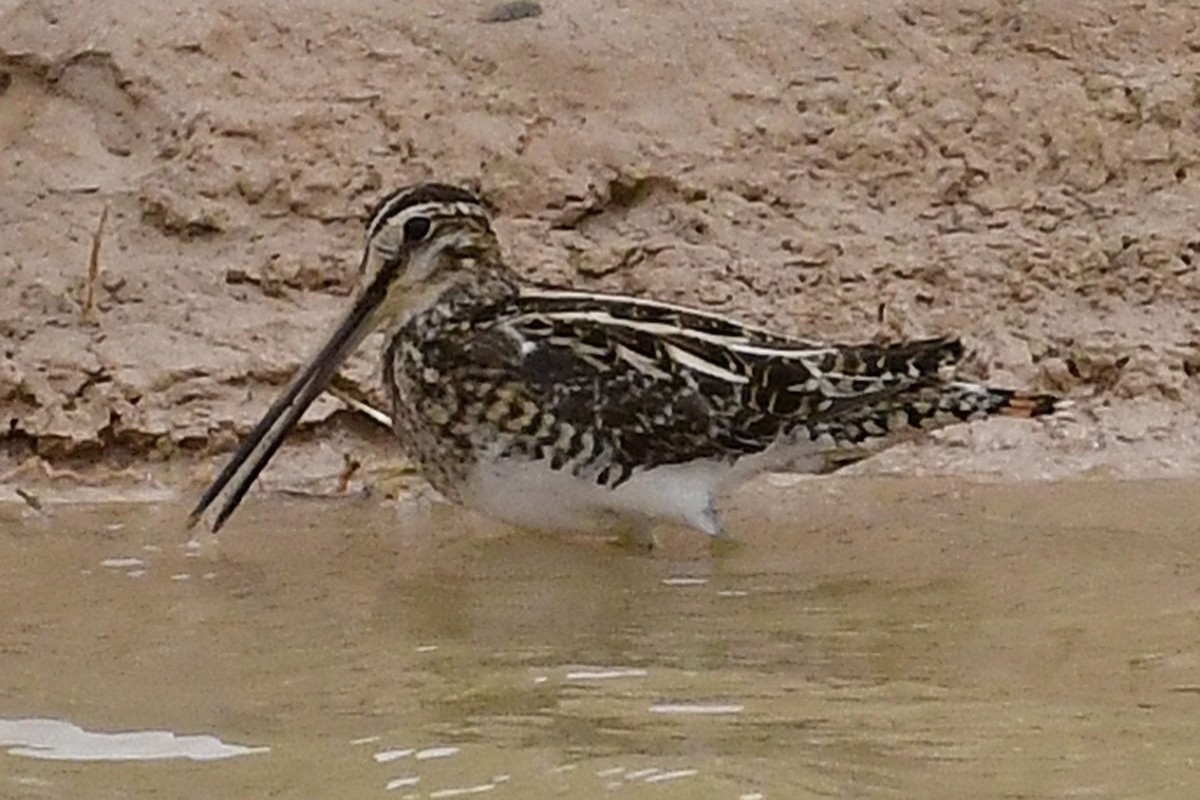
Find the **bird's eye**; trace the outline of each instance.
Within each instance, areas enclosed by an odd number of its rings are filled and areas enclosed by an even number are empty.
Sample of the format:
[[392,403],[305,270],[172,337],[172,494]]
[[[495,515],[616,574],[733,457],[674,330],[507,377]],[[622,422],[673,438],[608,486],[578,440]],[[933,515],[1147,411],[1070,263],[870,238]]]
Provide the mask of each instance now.
[[404,235],[404,241],[409,244],[419,242],[427,236],[431,227],[431,222],[429,218],[425,217],[413,217],[405,222],[403,227]]

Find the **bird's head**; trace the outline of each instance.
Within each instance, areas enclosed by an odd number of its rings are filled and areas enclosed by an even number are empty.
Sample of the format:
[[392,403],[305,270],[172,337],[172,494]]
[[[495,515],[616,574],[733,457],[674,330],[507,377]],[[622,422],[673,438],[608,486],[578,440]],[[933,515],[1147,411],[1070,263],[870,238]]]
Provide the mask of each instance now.
[[466,190],[444,184],[426,183],[393,191],[376,204],[367,223],[364,252],[360,266],[360,296],[364,303],[371,303],[372,328],[387,324],[400,324],[432,303],[449,287],[478,278],[481,265],[499,263],[499,247],[486,210],[478,198]]
[[218,510],[210,522],[214,531],[223,524],[296,422],[366,335],[381,327],[395,329],[434,304],[449,288],[482,280],[503,269],[496,238],[482,202],[469,191],[443,184],[424,183],[394,191],[376,205],[367,224],[365,249],[360,263],[359,282],[352,305],[314,356],[301,368],[201,498],[191,517],[194,524],[219,497]]

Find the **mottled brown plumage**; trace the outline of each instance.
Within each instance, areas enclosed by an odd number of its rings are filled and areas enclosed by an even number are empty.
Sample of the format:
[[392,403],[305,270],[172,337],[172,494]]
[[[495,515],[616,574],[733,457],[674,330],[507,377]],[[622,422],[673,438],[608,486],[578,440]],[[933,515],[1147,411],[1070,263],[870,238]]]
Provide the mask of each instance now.
[[301,374],[206,496],[198,512],[230,483],[232,495],[217,522],[226,516],[277,444],[280,429],[330,369],[321,366],[372,327],[388,326],[383,373],[399,441],[431,483],[447,497],[518,524],[558,528],[645,528],[660,520],[681,522],[715,535],[722,531],[711,506],[715,494],[759,471],[785,466],[820,472],[901,434],[999,413],[1034,416],[1053,412],[1056,400],[954,380],[952,372],[964,351],[958,339],[940,338],[891,344],[835,345],[791,338],[700,311],[644,299],[530,285],[505,264],[485,211],[473,196],[455,187],[429,184],[395,192],[378,203],[370,219],[359,300],[307,373]]

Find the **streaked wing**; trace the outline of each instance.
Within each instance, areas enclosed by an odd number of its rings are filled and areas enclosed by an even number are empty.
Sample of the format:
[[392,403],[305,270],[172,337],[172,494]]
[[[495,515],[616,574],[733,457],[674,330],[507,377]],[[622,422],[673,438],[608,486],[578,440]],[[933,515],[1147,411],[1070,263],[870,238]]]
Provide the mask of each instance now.
[[595,469],[598,482],[618,485],[636,469],[700,459],[728,460],[762,451],[800,427],[820,434],[819,426],[937,379],[940,371],[961,357],[962,347],[956,340],[934,339],[891,346],[833,346],[787,339],[695,311],[628,298],[535,290],[477,320],[460,337],[450,336],[429,345],[441,351],[427,353],[456,385],[482,387],[490,419],[513,426],[515,448],[533,451],[577,472]]
[[641,324],[648,330],[672,330],[731,344],[740,342],[749,345],[776,346],[800,348],[821,348],[822,344],[783,336],[758,327],[740,323],[729,318],[691,308],[637,297],[594,293],[531,286],[523,287],[517,302],[520,313],[549,315],[565,320],[599,313],[612,318]]

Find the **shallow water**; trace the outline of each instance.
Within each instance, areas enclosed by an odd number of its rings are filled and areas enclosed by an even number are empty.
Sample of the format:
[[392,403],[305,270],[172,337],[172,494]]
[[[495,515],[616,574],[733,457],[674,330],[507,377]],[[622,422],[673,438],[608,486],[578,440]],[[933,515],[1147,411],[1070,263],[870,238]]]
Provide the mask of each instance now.
[[239,513],[216,546],[188,547],[178,506],[51,506],[46,514],[0,505],[0,798],[235,797],[539,798],[1074,797],[1195,797],[1200,781],[1200,485],[1180,482],[973,485],[943,481],[775,480],[746,489],[729,507],[726,518],[740,543],[713,548],[699,535],[669,535],[653,556],[598,543],[501,531],[465,514],[444,510],[403,512],[363,499],[321,502],[258,498]]

